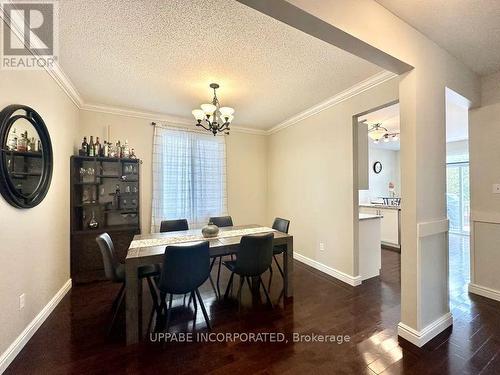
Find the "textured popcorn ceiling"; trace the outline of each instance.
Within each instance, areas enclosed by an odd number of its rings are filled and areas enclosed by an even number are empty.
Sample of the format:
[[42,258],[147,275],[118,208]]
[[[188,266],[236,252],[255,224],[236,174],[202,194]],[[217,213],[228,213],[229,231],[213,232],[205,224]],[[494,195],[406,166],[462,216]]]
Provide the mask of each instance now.
[[228,0],[178,0],[146,1],[60,0],[60,63],[86,102],[151,111],[191,118],[191,110],[212,99],[208,84],[216,81],[222,86],[218,93],[222,104],[234,107],[236,111],[234,125],[262,129],[268,129],[297,113],[322,101],[381,71],[378,67],[301,32],[234,1]]
[[481,75],[486,75],[500,70],[500,0],[376,0],[376,1],[427,36],[469,66],[472,70]]

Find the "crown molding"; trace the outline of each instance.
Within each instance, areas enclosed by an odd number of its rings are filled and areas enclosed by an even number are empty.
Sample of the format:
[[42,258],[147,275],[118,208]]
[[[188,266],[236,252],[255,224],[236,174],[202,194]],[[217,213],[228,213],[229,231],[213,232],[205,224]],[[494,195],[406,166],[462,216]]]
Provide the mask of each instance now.
[[[124,107],[111,106],[96,104],[83,103],[79,108],[82,110],[87,111],[103,113],[128,117],[138,118],[150,120],[152,121],[163,122],[180,127],[191,127],[196,123],[192,120],[187,118],[162,113],[143,111],[131,109]],[[262,130],[242,127],[232,125],[230,131],[259,135],[267,135],[266,131]]]
[[266,132],[270,135],[292,126],[305,119],[321,112],[350,98],[396,77],[396,74],[388,71],[384,71],[372,76],[365,80],[360,82],[345,90],[299,113],[280,123]]
[[[90,111],[151,120],[183,126],[192,126],[194,122],[189,119],[162,113],[143,111],[130,108],[89,103],[86,103],[75,86],[56,61],[52,69],[45,65],[45,70],[54,80],[76,106],[80,110]],[[398,76],[390,71],[384,71],[364,80],[326,100],[297,114],[268,130],[265,130],[243,127],[233,125],[230,131],[258,135],[270,135],[282,130],[335,105],[380,84]],[[18,22],[13,22],[14,28],[11,28],[19,39],[24,42],[22,29],[25,25],[19,25]],[[0,12],[0,17],[5,20],[6,16],[3,12]],[[33,56],[37,57],[39,56],[32,51]],[[3,0],[6,2],[11,2],[11,0]]]

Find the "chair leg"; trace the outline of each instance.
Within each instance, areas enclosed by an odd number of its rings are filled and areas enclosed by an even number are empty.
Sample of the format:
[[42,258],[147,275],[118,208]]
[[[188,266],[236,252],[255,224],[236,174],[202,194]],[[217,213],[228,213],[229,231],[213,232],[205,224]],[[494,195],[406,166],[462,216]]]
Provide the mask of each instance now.
[[110,325],[108,329],[108,335],[110,335],[114,326],[115,322],[117,316],[123,301],[125,294],[125,285],[123,282],[123,285],[113,303],[116,306],[111,310],[113,311],[112,318]]
[[[273,305],[271,301],[268,293],[262,280],[261,276],[259,276],[259,282],[263,289],[268,303],[272,308],[273,306]],[[260,286],[259,289],[260,291]]]
[[210,265],[209,280],[214,291],[216,298],[220,298],[220,291],[218,294],[218,292],[213,281],[211,274],[213,268],[216,260],[217,260],[217,257],[214,257],[212,260]]
[[158,314],[160,308],[158,302],[158,296],[152,280],[151,277],[146,277],[147,281],[150,291],[153,303],[153,309],[157,311]]
[[216,298],[219,298],[219,296],[211,275],[209,275],[209,280],[213,290]]
[[276,257],[276,255],[273,255],[274,260],[282,277],[284,278],[284,273]]
[[172,307],[173,295],[174,294],[170,294],[169,301],[169,305],[167,311],[167,317],[165,327],[165,333],[166,331],[167,333],[170,320]]
[[230,278],[224,295],[224,299],[227,299],[229,294],[229,290],[231,286],[232,287],[233,280],[234,276],[234,272],[232,272]]
[[269,275],[268,289],[269,294],[270,292],[270,291],[273,274],[272,263],[269,268],[270,276]]
[[197,314],[197,305],[196,297],[194,291],[190,293],[190,299],[194,300],[193,301],[194,309],[193,326],[193,331],[195,330]]
[[125,283],[122,283],[122,284],[119,291],[115,297],[115,300],[114,298],[112,306],[112,310],[113,312],[116,308],[116,306],[120,298],[122,293],[124,292],[125,288]]
[[205,308],[204,304],[198,289],[196,289],[195,292],[200,304],[204,318],[206,322],[207,326],[208,329],[211,330],[211,326],[209,320],[208,315]]
[[241,309],[241,299],[242,289],[244,281],[244,277],[242,276],[240,276],[240,282],[238,291],[237,295],[238,301],[238,311],[242,310]]
[[216,283],[217,288],[217,292],[219,296],[221,295],[220,290],[220,277],[222,261],[222,257],[223,256],[219,257],[218,271],[217,276],[217,285]]

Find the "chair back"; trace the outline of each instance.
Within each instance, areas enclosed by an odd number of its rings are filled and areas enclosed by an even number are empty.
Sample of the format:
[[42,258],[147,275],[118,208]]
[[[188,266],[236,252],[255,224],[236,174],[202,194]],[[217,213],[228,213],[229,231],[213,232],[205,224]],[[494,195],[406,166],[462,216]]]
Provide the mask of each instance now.
[[277,217],[274,221],[272,227],[274,229],[284,233],[288,233],[290,222],[289,220]]
[[212,217],[208,220],[217,226],[220,227],[224,227],[233,226],[232,216],[221,216],[219,217]]
[[195,290],[208,279],[210,272],[209,241],[202,241],[194,244],[186,245],[177,245],[167,246],[165,252],[163,266],[159,286],[160,291],[165,293],[180,294],[184,294]]
[[117,271],[120,264],[116,256],[113,243],[111,238],[108,233],[103,233],[96,238],[96,241],[99,247],[102,256],[105,273],[106,278],[111,281],[116,282],[122,281],[119,276]]
[[166,232],[181,231],[188,230],[189,228],[188,223],[186,219],[179,219],[177,220],[167,220],[161,221],[160,230],[160,232]]
[[242,236],[239,249],[237,254],[236,265],[236,272],[241,275],[248,276],[258,276],[265,272],[271,265],[273,253],[273,246],[274,232],[262,235],[248,235]]

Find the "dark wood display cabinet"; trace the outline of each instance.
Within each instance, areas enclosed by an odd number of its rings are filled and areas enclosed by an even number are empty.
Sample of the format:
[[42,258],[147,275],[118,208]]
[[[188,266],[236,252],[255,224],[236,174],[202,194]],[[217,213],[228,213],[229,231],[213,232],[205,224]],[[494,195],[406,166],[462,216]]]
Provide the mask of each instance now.
[[140,234],[140,159],[125,159],[101,157],[73,156],[71,161],[71,276],[74,282],[79,283],[95,281],[104,279],[104,271],[101,253],[95,240],[97,236],[105,232],[111,236],[117,254],[122,262],[125,257],[129,245],[134,235]]

